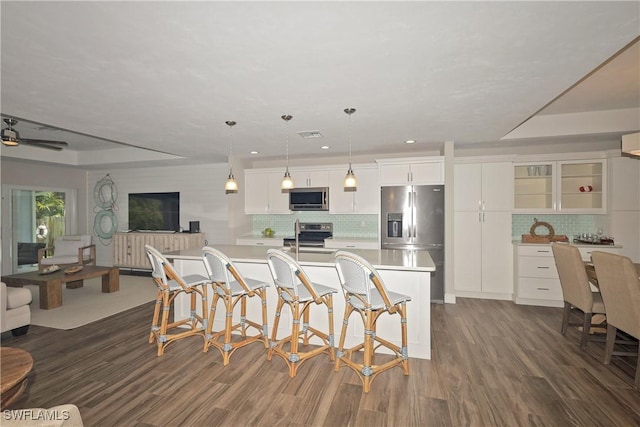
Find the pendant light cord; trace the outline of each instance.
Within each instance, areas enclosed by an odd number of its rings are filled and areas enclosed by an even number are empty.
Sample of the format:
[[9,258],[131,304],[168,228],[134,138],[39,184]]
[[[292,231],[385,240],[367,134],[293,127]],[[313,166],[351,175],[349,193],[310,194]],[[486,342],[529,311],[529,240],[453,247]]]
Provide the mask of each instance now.
[[237,123],[234,121],[227,121],[225,122],[229,127],[229,165],[230,175],[232,175],[232,153],[233,135],[232,130],[233,126]]

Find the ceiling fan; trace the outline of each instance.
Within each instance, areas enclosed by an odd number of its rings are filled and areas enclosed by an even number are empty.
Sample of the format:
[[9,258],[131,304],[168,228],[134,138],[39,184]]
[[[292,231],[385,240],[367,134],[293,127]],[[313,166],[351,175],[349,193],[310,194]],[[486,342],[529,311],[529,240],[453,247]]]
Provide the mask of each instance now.
[[12,128],[19,122],[15,119],[11,118],[5,118],[4,121],[9,127],[1,130],[2,144],[6,146],[17,146],[21,144],[52,150],[59,151],[68,146],[68,143],[64,141],[60,141],[36,139],[30,139],[20,138],[18,131]]

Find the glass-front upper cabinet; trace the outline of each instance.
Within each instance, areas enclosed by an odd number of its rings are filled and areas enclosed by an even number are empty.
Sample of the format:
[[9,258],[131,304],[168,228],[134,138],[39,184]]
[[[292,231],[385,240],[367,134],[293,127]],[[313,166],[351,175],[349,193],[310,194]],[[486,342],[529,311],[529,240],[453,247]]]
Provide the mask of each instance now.
[[530,211],[535,213],[543,211],[554,211],[556,208],[555,175],[556,162],[543,162],[539,163],[516,164],[514,171],[514,210],[525,211]]
[[606,164],[604,159],[592,160],[562,161],[519,163],[514,165],[514,210],[525,213],[604,213],[606,209]]
[[605,161],[598,160],[591,162],[578,161],[566,162],[559,162],[559,169],[560,173],[559,177],[560,201],[558,209],[562,211],[604,211],[606,204],[606,186]]

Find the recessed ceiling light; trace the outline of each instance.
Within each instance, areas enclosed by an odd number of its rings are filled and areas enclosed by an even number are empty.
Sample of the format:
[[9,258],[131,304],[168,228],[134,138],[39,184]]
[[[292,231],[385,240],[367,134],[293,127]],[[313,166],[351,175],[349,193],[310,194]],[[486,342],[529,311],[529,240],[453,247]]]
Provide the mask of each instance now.
[[303,131],[297,132],[297,134],[306,139],[317,138],[322,138],[323,136],[319,131],[313,130],[315,131]]
[[413,140],[406,140],[405,143],[408,144],[413,144],[417,141]]
[[330,148],[330,146],[328,146],[324,145],[326,146],[321,146],[321,149],[326,150]]
[[250,154],[254,155],[259,153],[260,152],[253,150],[255,151],[250,151]]

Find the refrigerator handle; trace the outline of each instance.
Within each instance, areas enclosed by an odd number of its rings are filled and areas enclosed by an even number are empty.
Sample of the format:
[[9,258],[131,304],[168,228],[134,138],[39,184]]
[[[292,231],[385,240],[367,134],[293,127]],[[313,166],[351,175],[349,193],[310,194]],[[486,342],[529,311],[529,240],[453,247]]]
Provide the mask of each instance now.
[[417,237],[417,207],[416,209],[417,203],[417,195],[415,191],[413,191],[412,194],[412,215],[413,233],[413,237]]
[[412,214],[412,217],[407,228],[407,233],[409,238],[413,237],[412,236],[412,228],[411,223],[413,220],[413,209],[414,205],[413,200],[413,195],[414,195],[412,191],[408,191],[408,205],[411,210]]

